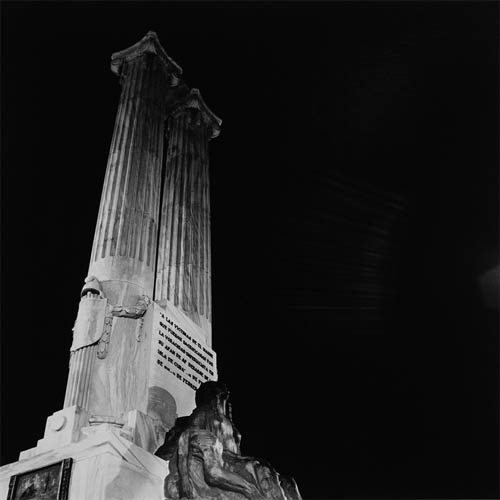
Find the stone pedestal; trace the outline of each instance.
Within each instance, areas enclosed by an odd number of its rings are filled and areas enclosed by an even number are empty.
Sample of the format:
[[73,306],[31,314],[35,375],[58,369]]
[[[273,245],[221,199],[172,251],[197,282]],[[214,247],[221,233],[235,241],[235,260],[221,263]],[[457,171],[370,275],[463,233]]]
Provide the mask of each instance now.
[[[0,468],[0,499],[7,499],[11,477],[39,469],[59,462],[65,459],[72,458],[72,464],[66,498],[70,500],[163,500],[163,482],[168,470],[168,463],[129,441],[123,434],[121,430],[109,424],[102,424],[97,426],[81,428],[81,440],[35,454],[36,448],[22,453],[19,461]],[[50,431],[46,439],[50,440]]]
[[[6,500],[10,477],[47,466],[68,458],[73,460],[70,481],[69,499],[95,500],[104,499],[139,500],[162,499],[163,481],[168,471],[166,462],[152,454],[163,442],[165,431],[173,427],[176,417],[190,414],[195,407],[195,390],[204,381],[217,379],[216,355],[206,342],[204,331],[168,300],[162,305],[151,303],[144,317],[143,326],[131,340],[140,346],[142,368],[140,376],[128,382],[130,387],[142,388],[140,399],[135,400],[135,405],[115,416],[98,415],[76,405],[57,411],[47,419],[44,435],[34,448],[21,452],[18,462],[0,468],[0,500]],[[97,357],[94,361],[98,368],[94,373],[93,390],[101,390],[107,380],[113,384],[113,365]],[[113,393],[102,392],[99,396],[109,404],[113,405]],[[95,377],[108,376],[102,383]],[[111,371],[105,376],[106,369]]]

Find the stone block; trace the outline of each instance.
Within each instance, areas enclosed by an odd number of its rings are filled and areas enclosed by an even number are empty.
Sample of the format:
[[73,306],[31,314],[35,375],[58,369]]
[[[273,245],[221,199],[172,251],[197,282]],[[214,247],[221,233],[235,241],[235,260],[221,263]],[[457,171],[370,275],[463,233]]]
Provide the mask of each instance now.
[[[80,441],[67,444],[56,449],[48,449],[28,458],[0,467],[0,499],[6,499],[10,478],[14,475],[42,468],[68,458],[73,458],[70,482],[68,500],[163,500],[163,481],[168,472],[168,463],[129,441],[120,435],[120,429],[108,423],[83,429]],[[50,423],[56,427],[61,424],[61,420],[56,419]]]
[[47,418],[44,437],[38,441],[37,446],[28,450],[21,452],[19,456],[20,460],[28,459],[38,454],[72,443],[78,442],[82,437],[81,429],[88,424],[88,414],[82,409],[77,406],[72,406],[56,412]]

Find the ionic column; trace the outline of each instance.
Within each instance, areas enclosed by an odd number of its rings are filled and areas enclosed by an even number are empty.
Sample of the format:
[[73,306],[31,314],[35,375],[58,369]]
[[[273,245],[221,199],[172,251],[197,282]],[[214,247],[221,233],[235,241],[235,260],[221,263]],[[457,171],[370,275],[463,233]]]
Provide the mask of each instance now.
[[91,257],[89,274],[97,277],[102,285],[105,296],[113,303],[133,303],[139,295],[152,296],[154,287],[154,273],[156,256],[165,114],[165,105],[170,86],[175,85],[182,70],[166,55],[154,32],[149,32],[141,41],[129,48],[112,55],[111,69],[120,77],[122,88],[108,162]]
[[211,266],[210,233],[209,167],[208,142],[219,134],[221,121],[207,107],[197,89],[193,89],[181,103],[176,105],[167,117],[167,142],[166,165],[161,212],[155,297],[156,301],[168,300],[181,309],[205,331],[210,346],[211,340]]
[[157,248],[166,110],[182,69],[164,52],[155,33],[149,32],[142,40],[127,49],[112,55],[111,70],[120,77],[121,93],[109,155],[88,273],[89,279],[98,289],[99,298],[92,306],[85,296],[81,300],[74,334],[65,402],[65,406],[77,405],[87,410],[91,417],[99,417],[119,421],[125,412],[138,408],[144,398],[144,361],[145,351],[136,336],[140,314],[133,314],[140,301],[153,296]]

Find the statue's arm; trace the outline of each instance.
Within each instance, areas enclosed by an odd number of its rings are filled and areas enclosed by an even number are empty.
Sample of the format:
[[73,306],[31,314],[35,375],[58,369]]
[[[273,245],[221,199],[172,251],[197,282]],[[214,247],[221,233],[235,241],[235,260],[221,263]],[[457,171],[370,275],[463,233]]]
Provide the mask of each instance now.
[[188,431],[181,434],[178,442],[177,457],[177,464],[180,481],[180,494],[188,498],[193,498],[193,489],[190,481],[189,480],[189,457],[190,453],[189,446],[190,435]]
[[[198,461],[202,463],[204,481],[208,486],[226,491],[239,493],[245,496],[249,500],[265,500],[258,488],[256,484],[247,480],[239,474],[231,471],[224,467],[223,450],[222,444],[212,432],[199,429],[196,429],[184,444],[180,442],[186,437],[184,433],[179,442],[179,460],[178,464],[181,481],[185,478],[190,477],[191,473],[190,466],[194,458]],[[188,496],[185,490],[181,492],[188,498],[194,498]],[[187,456],[187,460],[183,459]]]
[[228,450],[224,450],[223,455],[223,460],[227,462],[240,463],[244,464],[244,465],[248,464],[252,466],[258,465],[259,461],[255,457],[244,456],[233,452]]
[[256,485],[248,481],[238,474],[223,468],[221,464],[215,462],[208,457],[206,457],[204,461],[204,467],[205,479],[208,485],[227,491],[232,491],[243,495],[249,500],[266,500],[260,492]]

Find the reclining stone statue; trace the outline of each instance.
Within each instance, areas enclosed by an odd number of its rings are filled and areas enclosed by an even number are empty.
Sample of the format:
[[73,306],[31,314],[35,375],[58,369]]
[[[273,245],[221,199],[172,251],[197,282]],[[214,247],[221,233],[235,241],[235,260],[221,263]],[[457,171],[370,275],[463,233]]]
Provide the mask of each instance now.
[[241,436],[232,423],[231,412],[228,400],[229,392],[226,386],[219,382],[208,381],[201,385],[196,392],[196,408],[189,417],[178,418],[174,427],[167,434],[164,443],[155,454],[169,461],[169,473],[165,480],[164,489],[165,500],[183,500],[192,499],[217,500],[302,500],[295,481],[291,478],[279,475],[266,461],[241,455],[240,450]]

